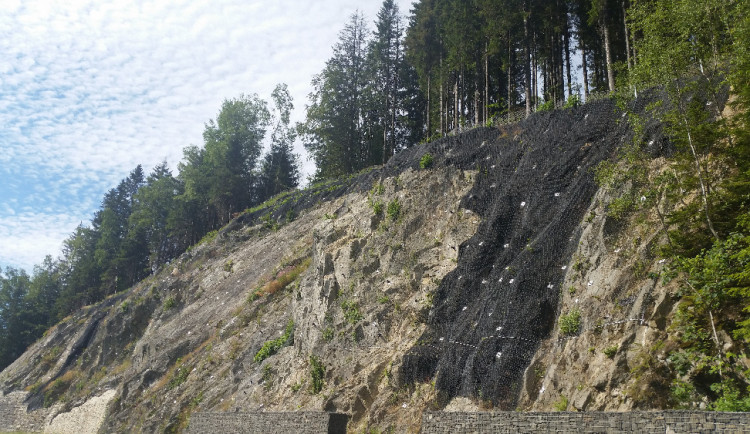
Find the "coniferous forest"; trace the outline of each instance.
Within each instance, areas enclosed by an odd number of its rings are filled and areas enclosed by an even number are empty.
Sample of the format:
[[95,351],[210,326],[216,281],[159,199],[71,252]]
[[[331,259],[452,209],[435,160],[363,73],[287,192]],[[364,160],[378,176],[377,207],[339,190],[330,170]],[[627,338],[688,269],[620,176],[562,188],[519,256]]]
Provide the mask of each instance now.
[[[670,143],[668,170],[651,173],[646,144],[635,141],[622,147],[616,160],[602,164],[596,172],[597,182],[617,195],[610,212],[623,216],[646,208],[658,211],[666,241],[658,253],[671,261],[667,278],[679,280],[681,305],[674,328],[680,344],[673,352],[675,367],[694,381],[675,380],[674,407],[690,400],[697,388],[710,388],[717,410],[750,410],[749,376],[734,363],[745,351],[725,352],[717,337],[717,330],[730,334],[746,350],[750,341],[750,42],[750,2],[738,0],[418,0],[409,11],[400,11],[393,0],[385,0],[372,24],[357,12],[344,24],[323,70],[314,77],[303,123],[291,124],[292,100],[285,85],[276,86],[270,103],[253,94],[225,100],[216,118],[205,123],[202,146],[186,147],[176,175],[165,162],[146,173],[140,165],[106,194],[89,224],[80,226],[65,240],[61,257],[48,257],[29,273],[9,267],[0,276],[0,369],[8,365],[51,326],[77,309],[125,289],[154,272],[247,209],[300,184],[299,157],[292,152],[295,141],[300,141],[316,164],[312,182],[348,175],[370,166],[383,164],[400,150],[465,129],[531,115],[537,111],[572,107],[598,97],[612,97],[623,104],[645,94],[658,95],[649,112],[664,124]],[[630,116],[637,134],[644,120]]]

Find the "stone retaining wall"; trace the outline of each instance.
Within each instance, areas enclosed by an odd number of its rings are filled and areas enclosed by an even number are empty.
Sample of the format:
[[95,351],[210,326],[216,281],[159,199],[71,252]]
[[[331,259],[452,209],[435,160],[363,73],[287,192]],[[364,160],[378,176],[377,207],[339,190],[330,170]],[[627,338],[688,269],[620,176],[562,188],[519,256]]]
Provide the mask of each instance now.
[[188,432],[192,434],[241,433],[254,432],[272,434],[288,434],[295,433],[306,434],[337,433],[345,434],[349,415],[335,413],[317,412],[283,412],[225,413],[199,412],[191,415]]
[[552,413],[494,412],[463,413],[457,412],[424,412],[422,419],[422,434],[463,433],[582,433],[617,433],[621,432],[654,433],[750,433],[750,413],[730,413],[675,411],[655,411],[653,412],[556,412]]

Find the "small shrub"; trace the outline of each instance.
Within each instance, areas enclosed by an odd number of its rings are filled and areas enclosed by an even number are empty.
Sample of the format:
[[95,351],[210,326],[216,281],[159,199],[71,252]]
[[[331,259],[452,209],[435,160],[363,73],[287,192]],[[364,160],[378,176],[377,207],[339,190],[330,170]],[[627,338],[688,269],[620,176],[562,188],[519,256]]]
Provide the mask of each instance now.
[[304,378],[303,380],[301,380],[301,381],[291,385],[290,387],[292,391],[296,393],[297,392],[301,389],[305,382]]
[[223,268],[225,272],[233,273],[233,267],[234,265],[233,260],[229,259],[231,260],[226,261],[224,264]]
[[266,364],[263,368],[262,375],[262,380],[264,387],[265,390],[269,390],[272,386],[273,382],[272,384],[274,374],[273,370],[270,365]]
[[176,306],[176,301],[174,297],[170,296],[164,301],[163,306],[163,311],[167,311],[171,309]]
[[354,324],[361,320],[362,316],[359,309],[358,303],[345,300],[341,304],[342,309],[344,312],[344,317],[349,324]]
[[325,367],[318,357],[311,355],[310,358],[310,374],[311,378],[310,391],[313,394],[317,394],[322,390],[324,385]]
[[235,339],[230,344],[229,352],[228,356],[230,360],[236,360],[239,355],[242,348],[239,340]]
[[563,395],[561,395],[559,399],[554,405],[554,410],[559,412],[566,411],[568,407],[568,402],[569,402],[567,397]]
[[579,96],[576,94],[568,98],[563,107],[565,109],[570,108],[577,107],[581,105],[581,101]]
[[374,185],[371,191],[371,195],[381,195],[385,192],[385,188],[383,184],[379,182],[375,184]]
[[618,345],[614,344],[614,345],[609,346],[604,349],[603,352],[609,359],[613,358],[617,352],[619,348]]
[[541,112],[554,110],[555,106],[554,100],[550,100],[538,106],[537,111]]
[[191,369],[187,366],[182,365],[182,360],[183,359],[179,358],[176,363],[176,368],[172,377],[172,378],[166,387],[170,390],[179,386],[185,382],[190,373]]
[[389,203],[387,209],[387,214],[390,220],[395,222],[398,218],[401,212],[401,205],[397,198],[395,199],[390,202]]
[[332,327],[327,327],[327,328],[323,330],[322,336],[325,341],[330,341],[333,339],[334,335],[334,331]]
[[286,222],[289,223],[295,220],[296,218],[296,214],[294,210],[290,208],[287,212],[286,215]]
[[610,202],[607,207],[607,215],[617,220],[620,220],[627,216],[628,213],[633,210],[635,204],[632,197],[630,195],[626,195],[615,199]]
[[581,325],[581,314],[579,308],[575,308],[567,314],[561,316],[559,321],[560,325],[560,331],[564,336],[574,335],[578,333]]
[[208,243],[212,241],[217,237],[218,231],[214,230],[209,232],[205,235],[202,238],[198,243],[199,245],[202,244]]
[[60,395],[67,389],[68,385],[63,382],[59,379],[57,379],[48,387],[44,394],[44,399],[43,404],[45,408],[52,406],[57,400]]
[[374,214],[377,215],[382,215],[383,213],[383,205],[382,201],[378,201],[380,200],[373,202],[372,206]]
[[293,338],[293,332],[294,322],[290,319],[286,327],[285,333],[278,338],[270,341],[267,341],[255,355],[254,357],[254,361],[259,363],[274,354],[289,342],[291,343],[291,339]]
[[426,153],[421,157],[420,162],[420,168],[423,169],[431,168],[434,162],[433,156],[429,153]]

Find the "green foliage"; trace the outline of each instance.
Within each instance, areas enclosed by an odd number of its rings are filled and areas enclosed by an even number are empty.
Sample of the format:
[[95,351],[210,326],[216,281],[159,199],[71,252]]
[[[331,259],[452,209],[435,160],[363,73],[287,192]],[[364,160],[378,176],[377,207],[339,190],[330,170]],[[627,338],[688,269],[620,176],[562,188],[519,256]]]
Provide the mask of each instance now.
[[566,411],[568,407],[569,401],[567,397],[563,395],[560,395],[560,398],[555,403],[553,407],[555,411],[562,412],[562,411]]
[[610,359],[614,357],[617,352],[619,348],[617,344],[613,344],[613,345],[606,347],[603,351],[604,354]]
[[299,158],[293,151],[293,144],[297,135],[296,130],[290,126],[290,113],[294,106],[286,84],[278,84],[272,93],[272,97],[277,115],[276,122],[272,135],[272,141],[270,149],[261,162],[259,180],[257,189],[258,201],[264,201],[280,193],[297,187],[299,183]]
[[207,244],[211,242],[215,239],[218,234],[218,230],[214,230],[205,234],[200,240],[197,244],[199,245],[203,245]]
[[383,210],[384,206],[383,202],[379,200],[372,202],[372,205],[373,213],[378,216],[383,214]]
[[539,112],[551,111],[555,109],[555,103],[553,100],[549,100],[538,106],[536,111]]
[[433,156],[429,153],[425,153],[420,159],[420,160],[419,164],[421,169],[426,169],[432,167],[432,166],[434,162]]
[[263,366],[261,380],[264,386],[264,389],[268,390],[272,387],[273,383],[273,379],[274,373],[272,367],[267,364]]
[[396,221],[399,217],[401,212],[401,205],[398,199],[394,199],[388,203],[387,210],[387,214],[388,218],[392,221]]
[[293,320],[290,319],[286,327],[284,334],[276,339],[265,342],[259,351],[254,355],[254,360],[257,364],[274,354],[285,345],[290,344],[293,337],[293,331],[294,325]]
[[382,182],[378,182],[373,185],[373,186],[370,192],[371,196],[384,194],[385,190],[385,186]]
[[170,390],[178,387],[182,384],[186,382],[189,375],[191,371],[190,367],[184,364],[182,358],[178,358],[175,364],[172,376],[166,387]]
[[354,302],[355,301],[344,300],[341,305],[344,315],[345,320],[351,324],[355,324],[363,318],[360,312],[358,303]]
[[62,379],[58,378],[45,388],[44,395],[43,404],[46,409],[52,406],[68,388],[69,384]]
[[163,303],[163,311],[167,311],[175,307],[177,302],[176,303],[176,299],[172,296],[168,296]]
[[326,368],[319,358],[313,355],[311,355],[309,359],[310,363],[310,373],[311,381],[309,389],[312,394],[317,394],[323,389],[324,385],[324,380]]
[[635,203],[634,198],[630,195],[626,195],[613,199],[607,206],[607,215],[617,220],[621,220],[625,218],[628,214],[635,207]]
[[577,107],[581,105],[581,101],[580,96],[576,94],[569,97],[563,106],[563,109],[565,109]]
[[569,336],[577,334],[579,332],[581,325],[581,313],[578,308],[574,308],[568,313],[560,316],[559,321],[560,327],[560,331],[563,336]]
[[726,380],[719,383],[715,383],[711,386],[711,390],[719,396],[713,404],[712,403],[711,409],[715,411],[732,412],[745,412],[750,411],[750,387],[747,388],[746,392],[743,397],[739,389],[732,380]]

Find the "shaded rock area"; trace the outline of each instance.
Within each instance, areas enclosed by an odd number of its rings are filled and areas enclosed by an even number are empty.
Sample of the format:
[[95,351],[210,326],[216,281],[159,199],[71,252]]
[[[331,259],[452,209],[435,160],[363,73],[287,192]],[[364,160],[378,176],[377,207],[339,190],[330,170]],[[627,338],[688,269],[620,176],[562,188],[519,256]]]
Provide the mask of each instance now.
[[[593,180],[593,168],[631,138],[627,121],[611,101],[603,100],[572,109],[536,114],[518,124],[478,129],[401,151],[383,167],[282,195],[239,216],[218,232],[132,288],[79,311],[49,330],[43,338],[0,374],[0,411],[12,414],[20,429],[0,420],[0,430],[38,430],[54,421],[76,421],[81,409],[105,407],[103,421],[77,422],[82,430],[93,428],[108,432],[182,432],[189,426],[191,414],[302,411],[346,413],[349,430],[419,431],[424,410],[464,411],[489,407],[551,409],[563,390],[575,408],[615,408],[614,400],[592,390],[606,389],[626,369],[588,369],[601,377],[578,391],[563,366],[586,339],[561,341],[556,334],[558,314],[572,303],[563,287],[592,278],[601,287],[621,285],[606,281],[606,267],[597,275],[570,275],[575,255],[587,255],[600,264],[611,264],[611,243],[597,239],[608,226],[602,218],[582,227],[588,212],[606,203]],[[656,322],[672,308],[668,301],[628,290],[622,293],[623,318],[635,315]],[[434,166],[421,170],[419,160],[430,152]],[[583,316],[588,325],[600,311],[589,309]],[[646,125],[647,134],[659,135],[659,127]],[[624,261],[622,279],[627,280],[628,261]],[[644,336],[621,337],[632,343]],[[581,311],[595,302],[581,301]],[[632,281],[645,288],[648,282]]]

